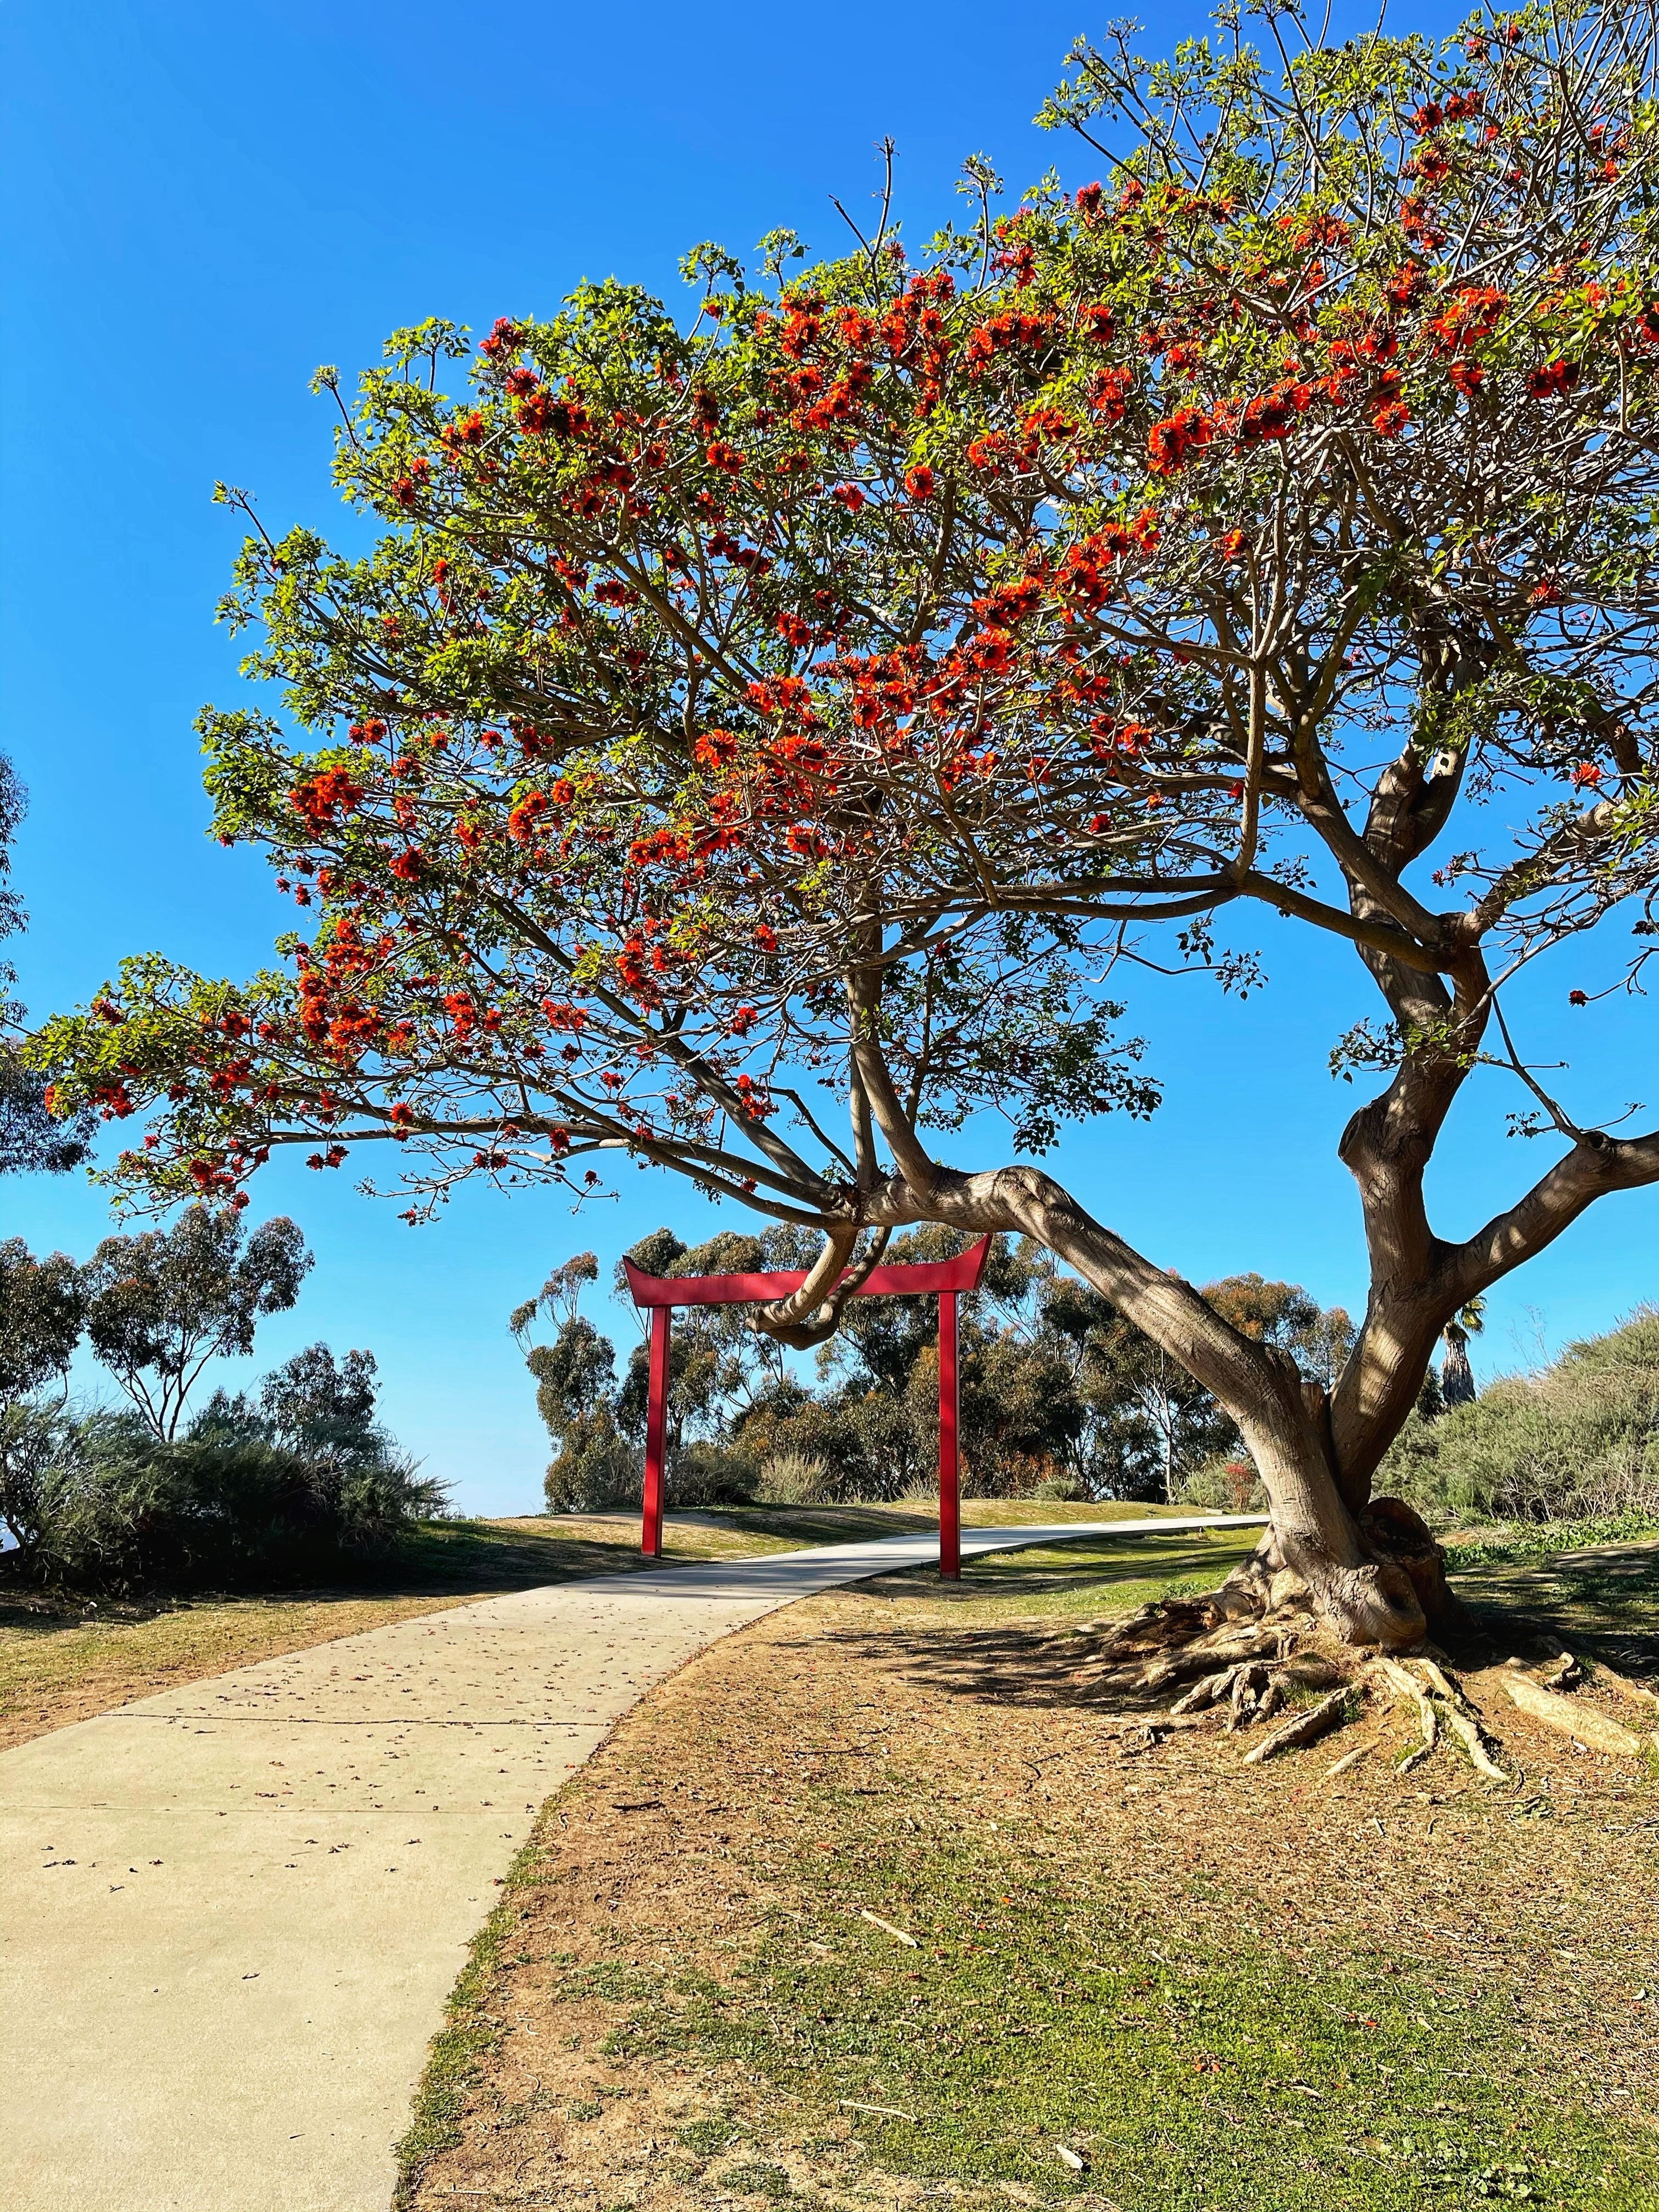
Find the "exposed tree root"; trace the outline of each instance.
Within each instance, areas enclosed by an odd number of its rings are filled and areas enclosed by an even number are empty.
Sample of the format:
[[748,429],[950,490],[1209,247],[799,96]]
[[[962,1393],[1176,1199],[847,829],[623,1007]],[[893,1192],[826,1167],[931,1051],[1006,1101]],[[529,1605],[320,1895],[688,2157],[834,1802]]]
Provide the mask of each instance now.
[[[1257,1555],[1213,1595],[1158,1601],[1115,1623],[1094,1623],[1057,1641],[1082,1661],[1070,1674],[1080,1689],[1156,1736],[1159,1728],[1216,1726],[1231,1736],[1283,1715],[1273,1732],[1254,1744],[1243,1763],[1255,1765],[1317,1740],[1360,1716],[1366,1691],[1376,1687],[1411,1711],[1419,1738],[1397,1766],[1400,1775],[1410,1773],[1449,1741],[1463,1750],[1475,1772],[1490,1782],[1510,1782],[1486,1722],[1439,1656],[1356,1650],[1333,1634],[1305,1580]],[[1375,1747],[1375,1739],[1335,1763],[1328,1772],[1338,1775]],[[1144,1710],[1148,1695],[1170,1700],[1162,1722]]]
[[1488,1779],[1507,1784],[1512,1778],[1495,1763],[1487,1747],[1487,1741],[1479,1722],[1460,1711],[1452,1708],[1447,1711],[1447,1722],[1463,1741],[1470,1759],[1477,1771]]
[[1628,1702],[1645,1708],[1650,1718],[1659,1713],[1659,1693],[1628,1678],[1603,1661],[1596,1658],[1593,1662],[1595,1681],[1604,1683]]
[[1419,1656],[1410,1664],[1420,1672],[1422,1680],[1404,1664],[1385,1658],[1377,1662],[1377,1674],[1395,1696],[1415,1711],[1422,1734],[1421,1743],[1401,1761],[1397,1771],[1402,1776],[1429,1758],[1441,1739],[1441,1723],[1462,1742],[1475,1771],[1485,1778],[1507,1784],[1511,1778],[1492,1756],[1498,1747],[1480,1713],[1455,1680],[1433,1659]]
[[[1085,1640],[1089,1654],[1070,1675],[1075,1684],[1103,1704],[1121,1698],[1139,1708],[1148,1693],[1171,1696],[1167,1715],[1156,1717],[1137,1710],[1132,1718],[1152,1729],[1219,1724],[1227,1735],[1241,1733],[1293,1706],[1277,1731],[1247,1756],[1251,1765],[1316,1738],[1344,1723],[1356,1674],[1354,1656],[1333,1640],[1310,1606],[1279,1578],[1283,1602],[1273,1613],[1240,1619],[1235,1610],[1236,1593],[1220,1592],[1203,1598],[1160,1600],[1114,1624],[1097,1623],[1056,1641],[1071,1654]],[[1293,1705],[1311,1691],[1327,1693],[1317,1705]]]
[[[1511,1660],[1498,1674],[1505,1691],[1516,1705],[1545,1725],[1571,1739],[1614,1757],[1638,1757],[1645,1747],[1643,1737],[1593,1706],[1559,1693],[1526,1672],[1520,1660]],[[1558,1667],[1554,1679],[1560,1678],[1564,1670]]]
[[1433,1660],[1421,1656],[1415,1662],[1443,1700],[1446,1721],[1464,1744],[1474,1769],[1486,1778],[1508,1783],[1510,1777],[1497,1765],[1492,1754],[1496,1746],[1486,1728],[1481,1716],[1461,1688]]
[[[1491,1783],[1510,1784],[1498,1741],[1440,1655],[1390,1648],[1386,1638],[1358,1648],[1333,1621],[1330,1606],[1312,1580],[1286,1565],[1270,1538],[1212,1594],[1158,1601],[1116,1622],[1097,1622],[1056,1641],[1078,1662],[1069,1677],[1084,1694],[1113,1708],[1152,1745],[1170,1729],[1210,1727],[1238,1735],[1283,1714],[1273,1733],[1253,1745],[1244,1763],[1255,1765],[1321,1737],[1359,1715],[1361,1692],[1374,1686],[1411,1712],[1419,1738],[1396,1766],[1401,1777],[1426,1763],[1444,1743],[1462,1750],[1476,1774]],[[1602,1753],[1627,1759],[1659,1747],[1659,1730],[1643,1735],[1572,1692],[1588,1683],[1640,1707],[1650,1724],[1659,1712],[1659,1694],[1600,1662],[1583,1663],[1556,1643],[1554,1666],[1545,1680],[1512,1660],[1498,1677],[1514,1704],[1561,1735]],[[1431,1595],[1444,1565],[1437,1547],[1410,1510],[1378,1500],[1367,1512],[1396,1547],[1395,1566],[1413,1568],[1413,1587]],[[1339,1775],[1373,1747],[1367,1743],[1328,1770]],[[1152,1701],[1166,1703],[1162,1713],[1146,1711]]]
[[1401,1761],[1397,1772],[1403,1776],[1431,1756],[1438,1743],[1438,1720],[1436,1708],[1423,1686],[1401,1663],[1385,1657],[1377,1662],[1377,1674],[1401,1701],[1415,1709],[1423,1736],[1420,1744]]
[[1301,1711],[1247,1753],[1243,1763],[1249,1765],[1264,1762],[1283,1751],[1312,1742],[1342,1724],[1349,1698],[1349,1689],[1344,1685],[1315,1705]]

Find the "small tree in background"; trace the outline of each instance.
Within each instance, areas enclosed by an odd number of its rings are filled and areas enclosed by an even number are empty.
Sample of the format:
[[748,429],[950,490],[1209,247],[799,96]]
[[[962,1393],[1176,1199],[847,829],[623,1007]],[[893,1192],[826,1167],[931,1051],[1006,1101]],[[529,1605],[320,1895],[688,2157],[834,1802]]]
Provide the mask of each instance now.
[[1447,1322],[1443,1334],[1445,1347],[1440,1374],[1440,1394],[1443,1406],[1447,1409],[1474,1402],[1478,1393],[1468,1351],[1468,1338],[1484,1331],[1484,1298],[1476,1298],[1465,1304],[1455,1319]]
[[[1002,216],[979,165],[980,218],[910,260],[887,223],[855,253],[786,277],[787,239],[753,276],[713,247],[691,258],[707,294],[693,328],[624,284],[585,288],[552,319],[501,322],[458,398],[435,388],[466,342],[447,324],[397,334],[342,428],[340,484],[386,531],[363,558],[337,557],[309,530],[249,537],[228,613],[263,631],[247,672],[278,686],[297,729],[240,709],[205,718],[218,834],[263,846],[304,918],[276,969],[237,987],[147,957],[38,1044],[65,1105],[159,1116],[118,1176],[151,1201],[237,1188],[280,1145],[330,1170],[362,1145],[400,1154],[416,1220],[468,1178],[592,1188],[605,1154],[659,1165],[823,1239],[809,1282],[760,1322],[793,1344],[825,1339],[890,1230],[915,1223],[1029,1235],[1066,1261],[1230,1413],[1261,1471],[1273,1526],[1226,1603],[1310,1607],[1354,1643],[1411,1644],[1446,1604],[1442,1560],[1422,1524],[1371,1495],[1447,1321],[1603,1200],[1659,1179],[1659,1132],[1622,1134],[1621,1100],[1570,1109],[1542,1080],[1553,1043],[1516,1036],[1508,983],[1562,951],[1559,1013],[1621,997],[1650,956],[1658,920],[1659,327],[1659,35],[1650,12],[1596,3],[1472,21],[1446,47],[1383,36],[1285,52],[1296,18],[1265,17],[1273,67],[1228,25],[1154,68],[1121,34],[1088,48],[1041,118],[1100,148],[1103,177],[1069,198],[1049,179]],[[1253,915],[1348,948],[1361,998],[1333,1064],[1378,1084],[1343,1133],[1370,1263],[1368,1304],[1334,1384],[1310,1382],[1286,1346],[1236,1325],[1030,1164],[1067,1120],[1158,1103],[1116,994],[1141,957],[1254,992]],[[1424,1182],[1444,1125],[1479,1068],[1516,1086],[1514,1127],[1557,1151],[1487,1223],[1442,1233]],[[941,1150],[979,1112],[1004,1117],[1017,1160],[975,1171]],[[1252,1172],[1249,1110],[1228,1098],[1212,1136]]]
[[[596,1255],[582,1252],[556,1267],[536,1297],[514,1309],[508,1325],[537,1382],[537,1407],[557,1449],[545,1477],[544,1492],[549,1511],[599,1510],[627,1502],[640,1482],[634,1454],[616,1423],[615,1348],[579,1312],[581,1290],[599,1279]],[[532,1345],[527,1335],[539,1311],[558,1322],[552,1344]]]
[[[254,1583],[337,1574],[390,1546],[418,1519],[446,1510],[446,1486],[423,1474],[376,1420],[376,1363],[372,1352],[311,1345],[264,1378],[256,1401],[218,1389],[186,1424],[190,1391],[210,1358],[251,1354],[258,1319],[291,1306],[312,1261],[293,1223],[277,1219],[246,1236],[239,1214],[195,1206],[169,1232],[106,1240],[84,1271],[62,1254],[36,1261],[19,1239],[0,1243],[0,1519],[13,1542],[0,1561],[5,1574],[83,1587]],[[133,1411],[77,1413],[65,1401],[45,1405],[35,1394],[66,1371],[83,1328],[133,1401]]]
[[1106,1494],[1175,1499],[1190,1470],[1234,1441],[1237,1429],[1210,1392],[1092,1286],[1050,1268],[1042,1292],[1043,1322],[1071,1348],[1075,1387],[1089,1413],[1088,1450],[1105,1477]]
[[[1219,1401],[1098,1292],[1048,1263],[1041,1300],[1043,1322],[1073,1346],[1078,1387],[1093,1416],[1092,1453],[1120,1471],[1109,1486],[1095,1475],[1096,1494],[1158,1497],[1173,1503],[1184,1494],[1188,1480],[1202,1466],[1240,1448],[1239,1429]],[[1204,1285],[1200,1295],[1243,1334],[1284,1351],[1309,1384],[1327,1389],[1352,1347],[1352,1325],[1341,1308],[1322,1309],[1304,1287],[1249,1274]],[[1247,1466],[1243,1481],[1246,1496],[1255,1486],[1255,1472]]]
[[377,1364],[373,1352],[353,1348],[340,1360],[325,1343],[318,1342],[301,1351],[264,1378],[258,1395],[258,1410],[277,1441],[300,1451],[359,1458],[379,1449],[381,1436],[374,1420],[378,1397]]
[[155,1437],[167,1443],[176,1435],[190,1390],[214,1358],[251,1356],[258,1320],[292,1308],[313,1261],[296,1224],[279,1216],[247,1235],[236,1211],[198,1204],[187,1208],[170,1230],[104,1239],[83,1272],[87,1332],[93,1351],[115,1377]]
[[85,1323],[85,1293],[79,1268],[66,1255],[56,1254],[37,1261],[20,1238],[0,1243],[0,1405],[11,1406],[66,1372]]

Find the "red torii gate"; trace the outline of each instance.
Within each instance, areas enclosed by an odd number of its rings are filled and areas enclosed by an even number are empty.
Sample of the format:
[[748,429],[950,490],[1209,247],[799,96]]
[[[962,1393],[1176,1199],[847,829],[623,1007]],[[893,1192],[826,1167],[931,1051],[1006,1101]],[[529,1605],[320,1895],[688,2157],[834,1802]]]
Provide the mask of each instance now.
[[[806,1279],[806,1272],[662,1278],[647,1275],[625,1258],[623,1264],[628,1286],[637,1308],[652,1314],[641,1549],[646,1557],[661,1557],[665,1418],[672,1309],[680,1307],[772,1303],[796,1291]],[[858,1297],[937,1295],[939,1302],[939,1573],[954,1579],[960,1575],[957,1335],[957,1298],[980,1285],[991,1242],[988,1236],[957,1257],[943,1262],[902,1264],[875,1267],[855,1293]]]

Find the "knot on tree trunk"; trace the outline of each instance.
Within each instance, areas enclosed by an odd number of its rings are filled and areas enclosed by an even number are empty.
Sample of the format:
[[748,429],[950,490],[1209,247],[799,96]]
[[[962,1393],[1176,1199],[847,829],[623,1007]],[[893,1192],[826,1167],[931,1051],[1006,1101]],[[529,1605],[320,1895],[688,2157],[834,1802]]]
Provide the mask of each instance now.
[[1320,1546],[1298,1540],[1293,1533],[1269,1530],[1255,1554],[1230,1574],[1216,1595],[1222,1608],[1233,1619],[1317,1618],[1346,1645],[1402,1650],[1423,1643],[1428,1632],[1427,1621],[1411,1577],[1404,1566],[1391,1559],[1373,1559],[1348,1564],[1335,1564]]
[[1427,1622],[1411,1577],[1403,1567],[1392,1562],[1380,1562],[1326,1572],[1316,1585],[1318,1608],[1352,1645],[1391,1650],[1409,1650],[1426,1640]]
[[1380,1496],[1370,1500],[1358,1517],[1359,1534],[1370,1553],[1403,1572],[1409,1579],[1429,1632],[1437,1638],[1463,1620],[1463,1607],[1447,1583],[1445,1553],[1420,1516],[1402,1499]]

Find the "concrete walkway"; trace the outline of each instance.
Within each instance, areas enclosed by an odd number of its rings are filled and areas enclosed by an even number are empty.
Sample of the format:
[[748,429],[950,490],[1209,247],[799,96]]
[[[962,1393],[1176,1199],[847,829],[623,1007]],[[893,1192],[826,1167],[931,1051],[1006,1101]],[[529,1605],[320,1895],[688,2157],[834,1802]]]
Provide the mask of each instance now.
[[[649,1686],[723,1635],[794,1599],[937,1556],[935,1539],[919,1534],[548,1586],[408,1620],[257,1664],[70,1726],[0,1755],[0,2197],[8,2212],[386,2212],[393,2181],[392,2151],[447,1995],[536,1812]],[[963,1531],[965,1555],[1091,1536],[1247,1524],[1257,1516],[1205,1516]]]

